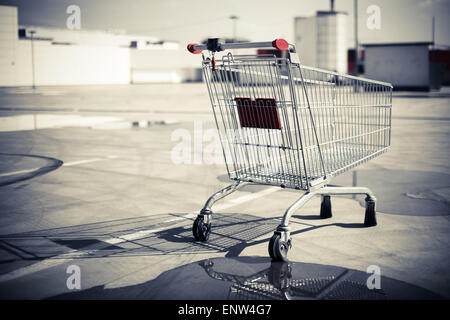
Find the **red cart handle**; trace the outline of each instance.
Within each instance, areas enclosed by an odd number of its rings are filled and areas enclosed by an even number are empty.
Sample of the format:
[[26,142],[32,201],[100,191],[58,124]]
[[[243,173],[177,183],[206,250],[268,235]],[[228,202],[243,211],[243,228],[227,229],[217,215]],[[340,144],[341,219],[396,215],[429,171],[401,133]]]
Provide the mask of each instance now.
[[287,41],[283,39],[275,39],[272,43],[272,47],[273,47],[279,50],[283,51],[288,49],[289,47],[289,45]]
[[212,42],[216,44],[214,47],[208,46],[208,44],[189,44],[187,47],[188,51],[194,54],[198,54],[205,50],[218,51],[222,51],[228,49],[236,49],[259,48],[263,48],[272,47],[283,51],[289,49],[289,44],[286,40],[282,39],[276,39],[271,42],[249,42],[233,43],[229,43],[217,44],[217,39],[209,39],[208,42],[211,40],[216,40]]
[[202,52],[202,50],[195,50],[194,47],[199,45],[197,44],[188,44],[187,48],[189,52],[193,53],[194,54],[198,54]]

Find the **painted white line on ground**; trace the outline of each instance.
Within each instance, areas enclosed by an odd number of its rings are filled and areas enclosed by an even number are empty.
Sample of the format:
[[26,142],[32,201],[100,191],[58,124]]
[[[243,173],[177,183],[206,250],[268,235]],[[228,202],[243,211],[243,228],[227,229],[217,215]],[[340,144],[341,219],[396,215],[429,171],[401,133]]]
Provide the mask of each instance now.
[[[26,267],[20,268],[0,276],[0,283],[11,280],[63,264],[77,258],[81,258],[92,254],[111,245],[116,245],[124,242],[137,240],[145,238],[152,234],[166,230],[175,226],[173,224],[165,227],[146,230],[141,230],[137,232],[116,237],[104,240],[102,242],[82,248],[82,251],[72,250],[67,253],[50,258]],[[242,203],[259,198],[280,190],[280,187],[271,187],[260,191],[233,199],[221,204],[214,206],[215,211],[223,210]],[[198,215],[193,213],[182,216],[166,220],[165,222],[174,222],[194,218]],[[68,163],[71,165],[97,161],[106,159],[95,158],[97,159],[84,160]]]
[[[141,230],[137,232],[120,236],[116,238],[109,239],[103,242],[107,242],[111,244],[116,244],[127,241],[131,241],[141,239],[158,232],[163,231],[173,226],[171,224],[171,226],[160,228],[144,230]],[[194,218],[198,215],[194,214],[188,214],[183,216],[165,220],[166,223],[171,222]]]
[[[119,158],[115,155],[111,155],[104,158],[97,158],[82,160],[64,163],[63,162],[63,166],[74,166],[89,163],[106,160]],[[10,172],[2,173],[0,173],[0,177],[3,177],[15,175],[29,173],[42,169],[42,167],[36,167],[38,168],[27,169]]]
[[11,172],[4,173],[0,173],[0,177],[10,176],[15,175],[27,173],[33,172],[38,170],[41,168],[31,168],[33,169],[28,169],[22,170]]
[[82,164],[90,163],[100,161],[105,160],[107,159],[101,158],[92,158],[94,159],[89,159],[76,161],[64,163],[63,166],[74,166]]
[[241,203],[256,199],[272,193],[280,190],[280,187],[270,187],[255,193],[253,193],[240,197],[239,198],[230,200],[230,202],[238,204],[239,203]]
[[194,218],[198,215],[194,214],[188,214],[181,217],[178,217],[166,220],[166,222],[170,222],[186,219]]
[[89,163],[101,161],[120,158],[118,157],[120,156],[113,155],[111,155],[104,158],[95,158],[83,160],[76,161],[63,163],[63,166],[74,166]]
[[[145,238],[154,233],[166,230],[174,226],[172,225],[166,227],[139,231],[134,233],[124,235],[104,240],[98,243],[82,248],[81,251],[75,250],[71,250],[68,252],[36,263],[26,267],[20,268],[0,276],[0,283],[3,282],[12,280],[37,272],[63,264],[77,258],[82,258],[93,254],[97,251],[106,248],[111,245],[116,245],[127,241],[131,241]],[[188,214],[184,216],[166,220],[166,222],[170,222],[193,218],[196,214]]]
[[239,197],[235,199],[232,199],[226,202],[217,204],[213,207],[214,211],[224,210],[234,206],[240,204],[262,197],[277,191],[281,190],[281,188],[279,187],[270,187],[255,193],[250,194]]

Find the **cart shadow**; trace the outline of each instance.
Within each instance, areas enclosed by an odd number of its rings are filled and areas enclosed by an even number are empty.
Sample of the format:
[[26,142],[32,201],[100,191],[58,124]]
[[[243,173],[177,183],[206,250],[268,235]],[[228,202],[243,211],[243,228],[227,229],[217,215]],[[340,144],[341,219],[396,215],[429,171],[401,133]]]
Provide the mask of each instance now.
[[[0,273],[8,272],[11,267],[10,263],[29,261],[34,262],[63,255],[68,259],[89,259],[94,258],[189,254],[218,253],[224,253],[226,257],[238,257],[246,248],[265,242],[269,240],[280,221],[280,217],[263,218],[248,214],[226,214],[218,213],[214,215],[213,227],[209,240],[205,242],[195,241],[192,234],[193,215],[188,216],[183,214],[162,214],[158,215],[114,220],[110,221],[34,231],[0,236]],[[352,223],[337,223],[317,225],[313,225],[299,221],[303,219],[311,221],[313,216],[296,216],[293,223],[305,227],[290,234],[295,235],[330,226],[336,226],[346,228],[363,228],[364,224]]]
[[321,220],[321,219],[320,215],[303,215],[301,216],[297,215],[293,215],[292,218],[295,218],[303,220]]
[[[225,257],[237,257],[248,247],[268,242],[279,223],[279,217],[273,218],[259,218],[247,221],[247,225],[240,222],[227,223],[223,221],[225,216],[222,216],[219,222],[213,226],[210,238],[207,242],[194,242],[195,246],[204,248],[205,250],[214,248],[219,252],[226,252]],[[193,243],[193,239],[191,230],[186,231],[184,228],[172,228],[158,233],[158,237],[169,242],[182,243]],[[295,235],[316,230],[322,228],[336,226],[342,228],[367,228],[363,223],[333,223],[318,225],[305,224],[297,221],[297,224],[303,224],[305,228],[291,232],[291,235]],[[312,217],[317,217],[318,220],[321,220],[320,216],[312,216],[305,218],[312,220]],[[306,216],[296,216],[297,219],[302,219]]]
[[214,230],[208,242],[200,242],[194,241],[192,233],[192,226],[195,215],[179,214],[172,213],[115,220],[57,228],[10,234],[0,236],[0,273],[9,272],[11,267],[10,263],[23,262],[36,262],[50,258],[57,258],[64,254],[64,259],[89,259],[93,258],[165,255],[214,253],[221,252],[226,253],[242,243],[247,243],[274,230],[279,222],[279,218],[263,218],[247,214],[214,214]]

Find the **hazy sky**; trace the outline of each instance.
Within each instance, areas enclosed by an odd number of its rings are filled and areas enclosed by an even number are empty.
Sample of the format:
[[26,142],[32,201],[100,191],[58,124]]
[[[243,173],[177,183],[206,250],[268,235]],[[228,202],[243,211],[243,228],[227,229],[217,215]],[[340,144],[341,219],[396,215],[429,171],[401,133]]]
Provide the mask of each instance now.
[[[329,10],[329,0],[208,0],[49,0],[0,0],[0,4],[19,6],[19,24],[65,28],[67,16],[66,8],[73,3],[81,7],[81,28],[86,29],[109,29],[126,30],[127,33],[152,35],[165,40],[176,40],[182,43],[197,42],[208,37],[231,37],[232,24],[228,17],[235,14],[240,18],[237,23],[238,36],[255,41],[284,37],[290,42],[294,42],[293,25],[293,17],[314,15],[316,10]],[[436,16],[436,44],[450,45],[450,0],[358,0],[359,38],[360,43],[417,41],[431,41],[431,27],[432,15]],[[335,10],[348,12],[348,41],[353,43],[353,0],[335,0]],[[368,5],[378,5],[381,10],[381,30],[370,30],[365,26],[368,16],[366,12]]]

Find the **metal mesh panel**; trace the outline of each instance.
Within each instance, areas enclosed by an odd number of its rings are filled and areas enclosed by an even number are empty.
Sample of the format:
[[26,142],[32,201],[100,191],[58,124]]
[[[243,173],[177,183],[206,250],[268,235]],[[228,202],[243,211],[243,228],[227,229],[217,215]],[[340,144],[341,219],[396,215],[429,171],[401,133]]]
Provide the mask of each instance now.
[[391,101],[392,87],[357,77],[346,76],[303,66],[294,65],[292,69],[297,98],[300,127],[300,134],[303,139],[304,154],[307,166],[311,177],[318,177],[324,174],[333,175],[343,172],[386,151],[390,143],[391,111]]
[[307,190],[311,181],[343,172],[384,152],[390,143],[391,107],[391,97],[392,87],[378,82],[302,66],[292,63],[288,59],[271,56],[233,56],[229,53],[213,66],[210,59],[203,60],[203,71],[208,88],[230,178],[240,180]]

